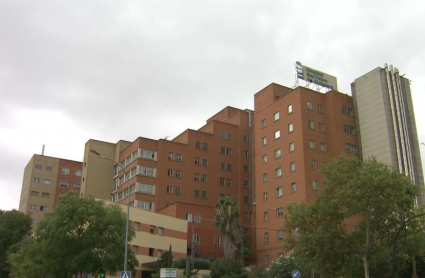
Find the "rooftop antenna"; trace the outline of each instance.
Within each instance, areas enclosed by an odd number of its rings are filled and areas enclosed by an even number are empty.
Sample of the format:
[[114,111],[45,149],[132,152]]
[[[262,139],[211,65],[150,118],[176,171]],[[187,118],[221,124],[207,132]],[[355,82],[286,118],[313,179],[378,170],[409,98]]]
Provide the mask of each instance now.
[[40,155],[44,156],[45,145],[43,143],[42,150],[42,154]]

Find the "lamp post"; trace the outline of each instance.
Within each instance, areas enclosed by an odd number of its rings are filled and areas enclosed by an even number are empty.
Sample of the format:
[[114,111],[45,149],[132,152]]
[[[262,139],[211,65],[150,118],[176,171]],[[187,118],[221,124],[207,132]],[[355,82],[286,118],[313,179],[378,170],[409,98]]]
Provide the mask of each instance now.
[[128,189],[127,196],[128,194],[127,207],[127,213],[126,228],[125,243],[125,247],[124,266],[124,272],[128,271],[127,270],[127,266],[128,246],[128,241],[129,225],[129,221],[130,201],[130,177],[129,173],[125,171],[121,164],[110,158],[102,156],[100,153],[93,149],[89,151],[103,159],[109,160],[113,162],[120,167],[120,168],[124,173],[124,178],[128,175]]

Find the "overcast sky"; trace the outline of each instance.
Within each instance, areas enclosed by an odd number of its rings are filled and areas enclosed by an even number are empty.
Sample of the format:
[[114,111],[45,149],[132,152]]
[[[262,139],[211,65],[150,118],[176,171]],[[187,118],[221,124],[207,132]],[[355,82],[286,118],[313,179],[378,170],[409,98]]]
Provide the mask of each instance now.
[[425,71],[425,29],[424,25],[425,1],[392,0],[278,1],[182,1],[178,0],[168,1],[93,1],[83,0],[61,1],[32,1],[4,0],[0,5],[0,210],[18,208],[24,168],[34,153],[41,154],[42,144],[46,144],[45,155],[82,161],[85,142],[91,138],[114,143],[121,139],[133,141],[139,136],[157,139],[167,136],[173,138],[188,128],[199,129],[209,117],[228,105],[243,109],[253,109],[253,94],[273,82],[292,87],[295,79],[294,62],[299,61],[308,66],[336,76],[340,92],[351,94],[350,83],[363,74],[386,63],[396,66],[411,82],[420,142],[425,142],[425,109],[420,105],[424,103]]

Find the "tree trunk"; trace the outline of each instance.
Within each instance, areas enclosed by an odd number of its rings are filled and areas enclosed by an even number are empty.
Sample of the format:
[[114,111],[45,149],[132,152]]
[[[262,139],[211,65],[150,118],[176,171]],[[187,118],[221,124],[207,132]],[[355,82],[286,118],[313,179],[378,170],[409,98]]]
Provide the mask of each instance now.
[[416,260],[414,255],[413,254],[412,259],[413,275],[412,277],[415,278],[417,278],[416,265]]
[[369,273],[369,268],[368,255],[370,240],[370,229],[369,216],[367,216],[366,221],[366,241],[364,254],[363,258],[365,274],[365,278],[370,278]]

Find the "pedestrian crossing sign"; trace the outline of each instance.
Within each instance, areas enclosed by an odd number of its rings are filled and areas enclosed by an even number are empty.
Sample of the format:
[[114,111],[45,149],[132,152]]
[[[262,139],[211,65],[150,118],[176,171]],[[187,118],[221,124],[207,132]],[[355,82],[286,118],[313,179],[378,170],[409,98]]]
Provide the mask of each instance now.
[[131,278],[131,272],[122,271],[120,277],[121,278]]

